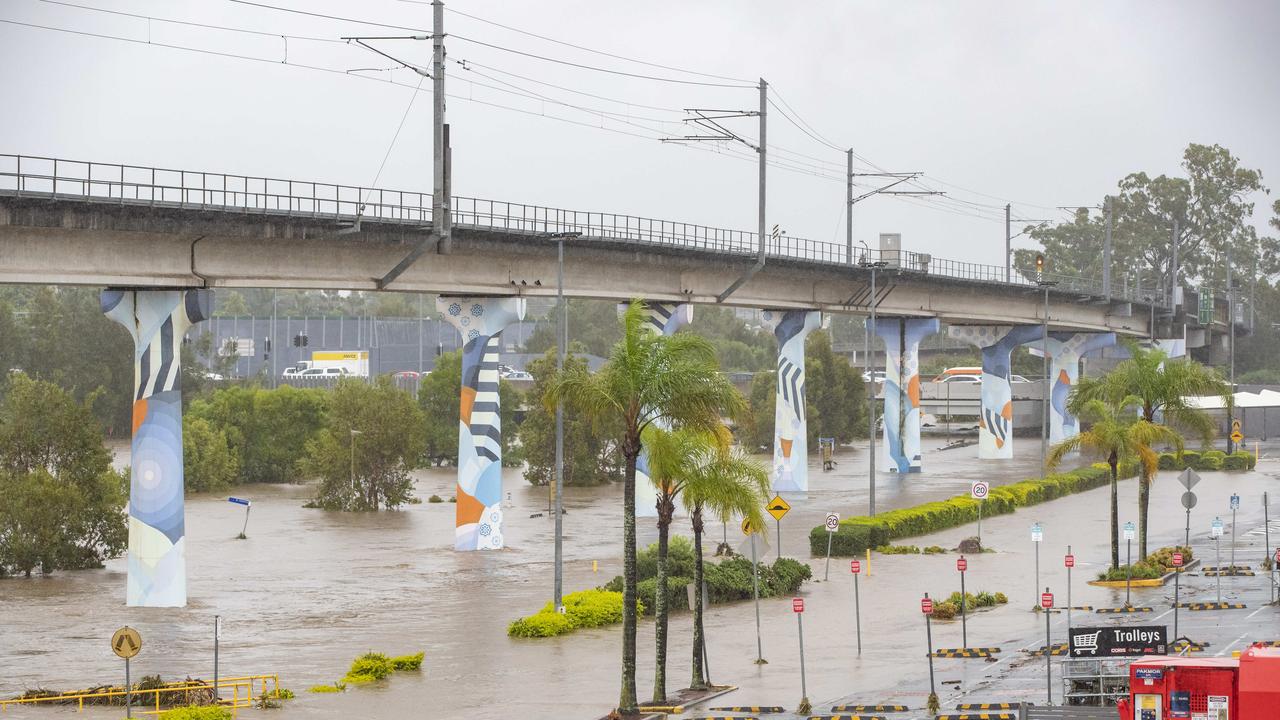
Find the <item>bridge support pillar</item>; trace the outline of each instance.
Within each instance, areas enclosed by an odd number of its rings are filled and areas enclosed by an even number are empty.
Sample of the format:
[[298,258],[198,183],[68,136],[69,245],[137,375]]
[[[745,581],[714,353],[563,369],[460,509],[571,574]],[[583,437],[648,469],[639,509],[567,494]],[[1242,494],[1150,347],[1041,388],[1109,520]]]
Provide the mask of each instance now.
[[[1071,389],[1078,382],[1081,357],[1090,352],[1115,345],[1116,337],[1114,333],[1088,333],[1050,332],[1047,347],[1051,363],[1049,376],[1052,380],[1050,395],[1050,413],[1049,442],[1056,444],[1079,433],[1078,419],[1068,412],[1066,406],[1067,397]],[[1038,338],[1028,343],[1029,347],[1036,349],[1041,347],[1042,339]]]
[[463,341],[461,373],[455,549],[461,551],[502,549],[504,543],[503,535],[500,400],[498,370],[501,332],[511,323],[524,318],[526,302],[523,298],[505,297],[442,297],[437,298],[437,307],[443,318],[460,331]]
[[805,341],[808,334],[822,325],[821,311],[791,310],[764,310],[763,321],[774,333],[778,343],[778,356],[775,395],[775,426],[773,452],[772,487],[775,492],[808,492],[806,396],[805,391]]
[[953,326],[948,329],[950,337],[968,342],[980,348],[983,368],[979,422],[979,440],[978,457],[982,459],[1008,459],[1013,457],[1013,434],[1014,428],[1012,394],[1010,383],[1010,355],[1015,347],[1040,339],[1043,331],[1040,325],[1017,326]]
[[[644,301],[644,307],[647,318],[646,328],[654,334],[671,335],[687,324],[692,321],[693,305],[683,303],[666,303],[654,301]],[[637,460],[637,474],[635,496],[635,513],[637,517],[657,517],[657,490],[648,473],[647,453],[643,451]],[[628,304],[618,304],[618,310],[621,314],[628,308]]]
[[867,321],[869,331],[880,337],[886,348],[886,375],[883,387],[884,403],[883,445],[890,470],[902,473],[918,472],[922,470],[919,360],[918,351],[920,342],[927,336],[938,332],[940,325],[938,318],[877,318],[876,322]]
[[128,509],[129,536],[126,605],[133,607],[185,607],[187,599],[185,563],[185,535],[180,354],[184,334],[191,325],[210,317],[211,292],[203,289],[175,290],[132,290],[110,289],[101,292],[100,305],[105,315],[128,329],[135,343],[135,389],[132,422],[131,473]]

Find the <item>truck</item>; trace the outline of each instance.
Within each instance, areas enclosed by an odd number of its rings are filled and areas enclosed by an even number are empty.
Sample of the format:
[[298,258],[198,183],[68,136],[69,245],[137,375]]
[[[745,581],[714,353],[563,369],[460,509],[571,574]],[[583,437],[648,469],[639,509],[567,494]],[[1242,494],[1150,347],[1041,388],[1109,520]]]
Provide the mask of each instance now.
[[1140,658],[1130,665],[1130,697],[1119,700],[1118,709],[1120,720],[1272,720],[1280,716],[1280,649],[1260,643],[1249,647],[1236,658],[1213,657],[1209,658],[1150,656]]
[[311,360],[300,360],[283,371],[282,378],[333,375],[333,373],[324,371],[338,370],[339,374],[365,378],[369,377],[369,351],[326,351],[318,350],[312,352]]

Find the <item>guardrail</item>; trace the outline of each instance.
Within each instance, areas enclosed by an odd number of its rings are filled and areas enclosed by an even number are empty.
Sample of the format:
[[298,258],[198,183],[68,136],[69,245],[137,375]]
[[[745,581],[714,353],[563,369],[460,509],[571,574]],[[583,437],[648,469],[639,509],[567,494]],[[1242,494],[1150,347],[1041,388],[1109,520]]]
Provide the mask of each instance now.
[[[146,689],[134,688],[131,692],[134,707],[152,705],[152,709],[140,710],[139,714],[156,715],[163,712],[163,708],[191,704],[193,694],[207,694],[215,687],[212,683],[188,681],[168,684],[162,687]],[[217,684],[220,706],[235,710],[251,707],[256,697],[270,693],[279,696],[279,683],[277,674],[221,678]],[[8,711],[9,706],[51,704],[62,705],[77,704],[77,712],[83,711],[86,701],[91,705],[105,704],[114,705],[111,698],[120,698],[119,704],[123,705],[127,692],[122,688],[95,692],[68,693],[37,697],[0,700],[0,712]],[[162,702],[165,695],[172,697],[183,696],[182,703]],[[225,691],[229,691],[231,697],[225,697]],[[254,695],[259,686],[261,691]],[[143,698],[147,698],[145,702],[139,702]]]
[[[426,227],[432,223],[432,194],[426,193],[242,175],[81,161],[0,153],[0,194],[128,205],[324,220],[347,225],[365,221]],[[758,252],[758,233],[614,213],[587,212],[468,197],[451,198],[451,216],[454,227],[531,235],[576,232],[591,240],[644,244],[751,258]],[[883,262],[883,270],[905,274],[922,274],[980,283],[1037,288],[1040,284],[1015,270],[1006,283],[1004,267],[936,257],[908,251],[856,250],[852,257],[844,244],[813,240],[779,233],[768,238],[765,247],[768,258],[828,265],[864,266]],[[1041,279],[1053,284],[1053,290],[1102,297],[1101,282],[1095,279],[1047,273]],[[1112,287],[1111,298],[1167,305],[1164,291],[1156,289]]]

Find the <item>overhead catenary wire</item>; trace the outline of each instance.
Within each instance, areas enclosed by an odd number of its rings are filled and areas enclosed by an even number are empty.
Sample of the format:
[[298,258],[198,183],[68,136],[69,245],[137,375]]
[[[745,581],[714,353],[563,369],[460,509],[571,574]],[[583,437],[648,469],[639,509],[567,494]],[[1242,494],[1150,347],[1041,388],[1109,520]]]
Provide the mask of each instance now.
[[428,33],[432,31],[421,28],[379,22],[315,12],[257,2],[250,0],[227,0],[228,2],[270,10],[351,23],[355,23],[369,26],[411,31],[418,33]]
[[344,44],[341,40],[334,38],[265,31],[175,19],[121,11],[67,2],[60,0],[38,0],[43,3],[82,10],[146,20],[150,22],[154,22],[179,25],[261,36],[273,38],[285,38],[305,41]]

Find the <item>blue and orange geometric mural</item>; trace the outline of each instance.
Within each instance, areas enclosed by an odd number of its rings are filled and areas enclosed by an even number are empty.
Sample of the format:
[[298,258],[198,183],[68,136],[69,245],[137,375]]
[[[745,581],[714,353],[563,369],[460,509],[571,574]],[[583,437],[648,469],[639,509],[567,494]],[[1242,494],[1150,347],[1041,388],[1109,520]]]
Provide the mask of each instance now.
[[[1050,423],[1049,442],[1058,443],[1079,433],[1078,419],[1067,411],[1066,404],[1070,391],[1078,381],[1081,358],[1090,352],[1116,345],[1115,333],[1087,333],[1051,332],[1048,339],[1047,347],[1051,362],[1050,376],[1053,380],[1050,396]],[[1039,349],[1043,340],[1037,339],[1027,344],[1034,349]]]
[[919,359],[918,353],[920,342],[927,336],[938,332],[940,325],[938,318],[877,318],[876,323],[867,322],[870,331],[884,340],[886,356],[886,373],[883,389],[884,404],[883,445],[890,470],[905,473],[922,471]]
[[772,330],[778,343],[778,358],[775,394],[775,421],[773,451],[772,488],[774,492],[808,492],[806,399],[805,390],[805,342],[808,334],[822,325],[821,311],[791,310],[765,310],[762,315],[764,325]]
[[982,350],[982,377],[978,457],[984,459],[1009,459],[1013,457],[1013,408],[1010,381],[1011,370],[1010,363],[1012,349],[1042,338],[1043,327],[1038,325],[1018,326],[949,326],[949,336],[975,345]]
[[526,304],[523,298],[442,297],[437,298],[437,307],[443,318],[460,331],[464,342],[461,367],[460,411],[455,539],[455,550],[464,551],[501,549],[504,545],[502,507],[502,453],[499,384],[500,334],[508,325],[523,318]]
[[[654,301],[643,301],[643,305],[646,321],[643,327],[651,333],[670,336],[692,320],[692,305],[686,304],[665,303]],[[635,516],[640,517],[657,517],[657,488],[648,474],[647,452],[643,450],[637,460],[637,471],[635,494]],[[618,313],[624,313],[629,306],[625,304],[618,304]],[[654,424],[665,429],[669,429],[669,425],[662,420]]]
[[132,607],[182,607],[186,605],[185,536],[180,353],[184,334],[191,325],[210,317],[211,293],[207,290],[133,290],[107,289],[100,294],[101,311],[128,329],[135,343],[135,391],[132,418],[131,480],[128,506],[129,528],[126,604]]

